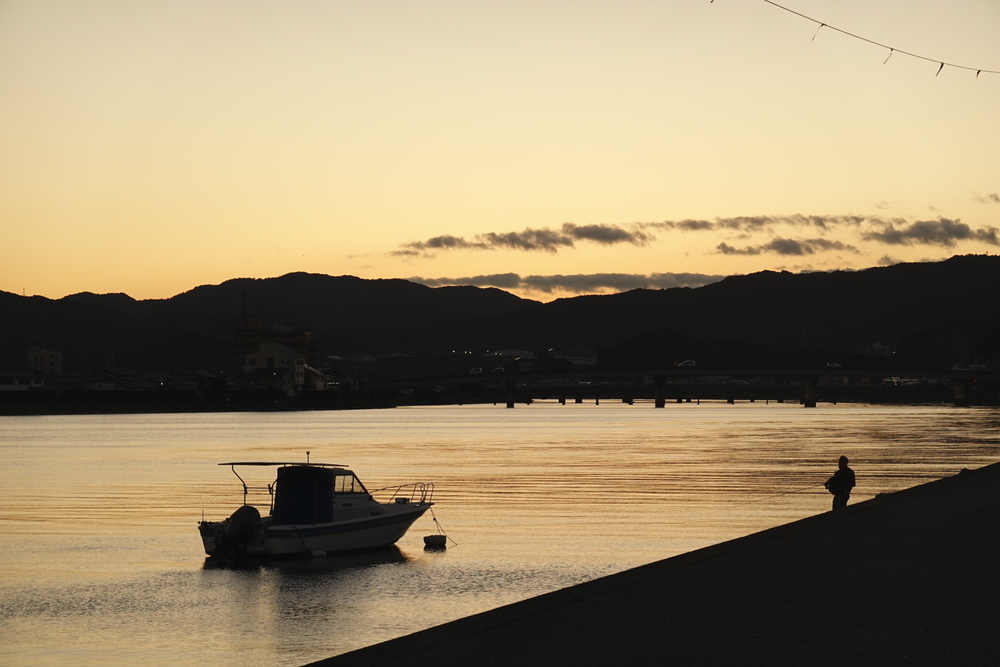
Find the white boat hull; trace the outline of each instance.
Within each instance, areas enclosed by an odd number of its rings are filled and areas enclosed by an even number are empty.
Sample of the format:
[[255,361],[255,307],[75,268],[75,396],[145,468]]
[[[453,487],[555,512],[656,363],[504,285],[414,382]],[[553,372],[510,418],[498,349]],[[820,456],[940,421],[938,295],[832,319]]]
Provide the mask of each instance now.
[[[383,505],[385,512],[377,516],[312,525],[261,525],[256,538],[246,545],[246,555],[260,557],[307,556],[322,552],[326,554],[353,552],[376,549],[394,544],[405,534],[412,524],[430,508],[430,504],[407,504]],[[217,556],[221,542],[220,536],[226,533],[228,522],[204,522],[199,526],[206,554]]]
[[272,526],[265,531],[265,542],[268,555],[277,556],[324,552],[328,554],[375,549],[396,543],[430,506],[406,507],[407,511],[348,522],[338,522],[308,526]]

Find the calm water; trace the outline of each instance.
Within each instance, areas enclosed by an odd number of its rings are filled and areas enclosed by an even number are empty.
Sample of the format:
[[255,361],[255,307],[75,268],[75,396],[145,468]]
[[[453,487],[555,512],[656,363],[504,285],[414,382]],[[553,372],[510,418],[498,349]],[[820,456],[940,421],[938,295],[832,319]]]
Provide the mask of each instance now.
[[[834,471],[838,455],[848,454],[859,480],[852,502],[1000,460],[1000,412],[989,408],[825,406],[810,411],[792,404],[685,404],[656,410],[649,404],[566,405],[538,403],[510,410],[491,406],[304,413],[0,417],[4,510],[0,517],[0,665],[299,665],[552,590],[824,511],[831,500],[820,484]],[[404,482],[433,481],[436,485],[434,514],[455,543],[443,552],[424,552],[421,537],[436,531],[430,514],[419,521],[395,549],[372,555],[308,560],[241,570],[219,569],[206,562],[196,530],[199,518],[224,519],[242,502],[242,490],[229,468],[215,465],[226,460],[304,460],[307,449],[313,461],[348,464],[371,489]]]

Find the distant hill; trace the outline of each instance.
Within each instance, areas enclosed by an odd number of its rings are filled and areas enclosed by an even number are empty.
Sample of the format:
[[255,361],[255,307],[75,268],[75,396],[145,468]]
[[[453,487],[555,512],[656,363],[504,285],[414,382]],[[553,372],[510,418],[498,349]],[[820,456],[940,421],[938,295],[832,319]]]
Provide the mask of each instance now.
[[798,274],[768,271],[733,277],[703,287],[660,290],[634,290],[620,294],[557,300],[533,311],[523,310],[496,321],[497,338],[514,337],[536,346],[554,338],[598,345],[610,344],[652,329],[666,329],[693,336],[735,339],[755,343],[790,346],[815,345],[834,349],[869,346],[876,340],[891,344],[904,334],[951,321],[994,318],[1000,313],[1000,256],[958,256],[942,262],[905,264],[864,270]]
[[324,355],[411,351],[424,348],[493,349],[504,347],[538,350],[579,345],[595,349],[656,348],[656,331],[673,340],[731,342],[756,348],[847,350],[871,346],[877,339],[887,346],[909,341],[912,349],[931,350],[940,338],[932,332],[957,326],[968,331],[972,354],[997,359],[996,323],[1000,315],[1000,257],[968,255],[933,263],[912,263],[864,270],[800,274],[767,271],[729,278],[703,287],[631,291],[615,295],[585,296],[543,303],[522,299],[500,290],[469,287],[428,287],[403,280],[366,280],[354,277],[296,273],[269,279],[233,279],[218,285],[201,286],[168,299],[138,301],[122,294],[78,294],[55,300],[0,292],[0,363],[6,368],[23,368],[26,348],[36,345],[97,359],[114,353],[114,364],[138,369],[222,369],[228,364],[231,334],[243,312],[260,312],[265,329],[277,324],[315,332]]
[[469,287],[428,287],[404,280],[366,280],[350,276],[333,277],[319,274],[294,273],[276,278],[260,279],[241,278],[199,287],[167,299],[138,301],[122,294],[76,294],[56,300],[0,292],[0,363],[6,368],[23,368],[27,347],[34,345],[92,357],[98,362],[113,355],[115,365],[144,369],[220,369],[228,366],[232,331],[238,327],[242,314],[260,313],[264,329],[279,325],[315,332],[325,354],[373,352],[407,348],[410,331],[434,325],[439,327],[471,317],[492,315],[541,305],[500,290]]

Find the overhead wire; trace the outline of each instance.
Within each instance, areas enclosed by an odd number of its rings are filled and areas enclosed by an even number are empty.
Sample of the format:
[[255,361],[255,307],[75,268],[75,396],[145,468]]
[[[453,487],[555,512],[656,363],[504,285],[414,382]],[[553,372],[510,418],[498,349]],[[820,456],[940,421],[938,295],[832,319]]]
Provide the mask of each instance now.
[[844,35],[888,50],[889,54],[883,64],[886,64],[894,53],[898,53],[939,65],[935,77],[939,75],[945,66],[976,72],[977,80],[981,73],[1000,74],[1000,71],[961,65],[952,63],[896,48],[831,25],[784,6],[772,0],[764,0],[762,1],[782,10],[817,24],[817,29],[813,36],[813,42],[822,28],[828,28]]

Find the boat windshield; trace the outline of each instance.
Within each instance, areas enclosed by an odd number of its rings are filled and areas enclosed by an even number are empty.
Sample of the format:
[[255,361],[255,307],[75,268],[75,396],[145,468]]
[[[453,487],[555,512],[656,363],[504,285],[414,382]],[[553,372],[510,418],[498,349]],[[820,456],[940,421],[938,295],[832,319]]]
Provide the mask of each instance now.
[[346,474],[336,474],[334,479],[333,492],[336,494],[361,493],[367,493],[367,491],[358,478],[352,473]]

